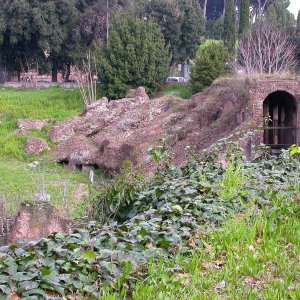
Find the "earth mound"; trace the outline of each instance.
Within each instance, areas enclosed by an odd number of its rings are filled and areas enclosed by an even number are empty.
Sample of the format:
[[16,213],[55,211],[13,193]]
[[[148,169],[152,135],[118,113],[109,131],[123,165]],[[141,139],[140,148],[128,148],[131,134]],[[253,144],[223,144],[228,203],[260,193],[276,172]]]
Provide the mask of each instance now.
[[125,160],[130,160],[134,166],[142,166],[147,170],[151,169],[151,163],[147,158],[147,149],[158,144],[163,137],[174,153],[174,163],[182,164],[186,162],[185,151],[186,146],[193,146],[197,152],[202,150],[218,140],[227,136],[242,123],[247,120],[240,113],[246,109],[249,98],[248,89],[246,83],[240,81],[222,80],[214,83],[207,92],[194,95],[191,100],[185,100],[171,96],[167,96],[157,99],[150,100],[143,88],[138,88],[135,98],[126,98],[109,102],[104,98],[88,107],[83,114],[63,121],[55,125],[50,131],[50,139],[54,142],[60,142],[56,148],[56,157],[57,161],[81,168],[83,166],[97,166],[109,171],[117,170]]

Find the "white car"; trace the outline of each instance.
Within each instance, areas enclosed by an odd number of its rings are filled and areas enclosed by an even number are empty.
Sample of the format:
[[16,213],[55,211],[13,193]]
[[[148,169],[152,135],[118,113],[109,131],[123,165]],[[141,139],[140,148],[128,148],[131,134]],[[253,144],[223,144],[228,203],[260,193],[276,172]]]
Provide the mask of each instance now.
[[168,77],[166,80],[166,82],[178,82],[185,83],[188,81],[183,77]]

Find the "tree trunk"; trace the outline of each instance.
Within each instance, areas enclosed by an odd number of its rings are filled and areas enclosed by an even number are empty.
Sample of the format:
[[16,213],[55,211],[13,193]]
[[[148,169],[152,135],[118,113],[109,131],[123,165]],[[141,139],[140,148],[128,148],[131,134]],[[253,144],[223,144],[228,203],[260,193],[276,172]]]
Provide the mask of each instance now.
[[208,0],[205,0],[203,7],[203,12],[204,18],[206,21],[206,17],[207,5]]
[[19,71],[17,71],[18,82],[22,81],[21,80],[21,72]]
[[66,65],[67,69],[65,77],[65,81],[68,82],[69,80],[70,75],[71,71],[70,69],[71,65],[72,64],[68,63]]
[[52,82],[57,82],[57,72],[58,74],[57,70],[58,69],[52,69]]

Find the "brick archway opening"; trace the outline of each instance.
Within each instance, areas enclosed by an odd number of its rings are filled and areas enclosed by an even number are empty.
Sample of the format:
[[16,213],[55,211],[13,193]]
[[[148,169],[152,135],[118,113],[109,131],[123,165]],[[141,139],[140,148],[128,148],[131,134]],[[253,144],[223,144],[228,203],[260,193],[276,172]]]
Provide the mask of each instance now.
[[272,93],[267,96],[263,103],[264,127],[264,144],[271,147],[275,152],[281,149],[286,149],[297,142],[296,140],[297,134],[296,130],[297,122],[297,104],[295,98],[289,93],[285,91],[277,91]]

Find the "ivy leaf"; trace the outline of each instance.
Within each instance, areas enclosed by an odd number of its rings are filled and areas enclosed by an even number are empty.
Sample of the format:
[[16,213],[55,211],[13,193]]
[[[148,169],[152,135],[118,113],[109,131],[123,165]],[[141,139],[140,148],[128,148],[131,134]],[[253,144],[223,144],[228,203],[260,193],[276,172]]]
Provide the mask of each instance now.
[[96,254],[94,253],[93,249],[89,249],[89,250],[85,252],[82,254],[82,258],[87,259],[87,260],[92,262],[96,258]]
[[49,276],[52,272],[53,271],[49,268],[44,267],[44,269],[43,267],[40,271],[42,276]]

